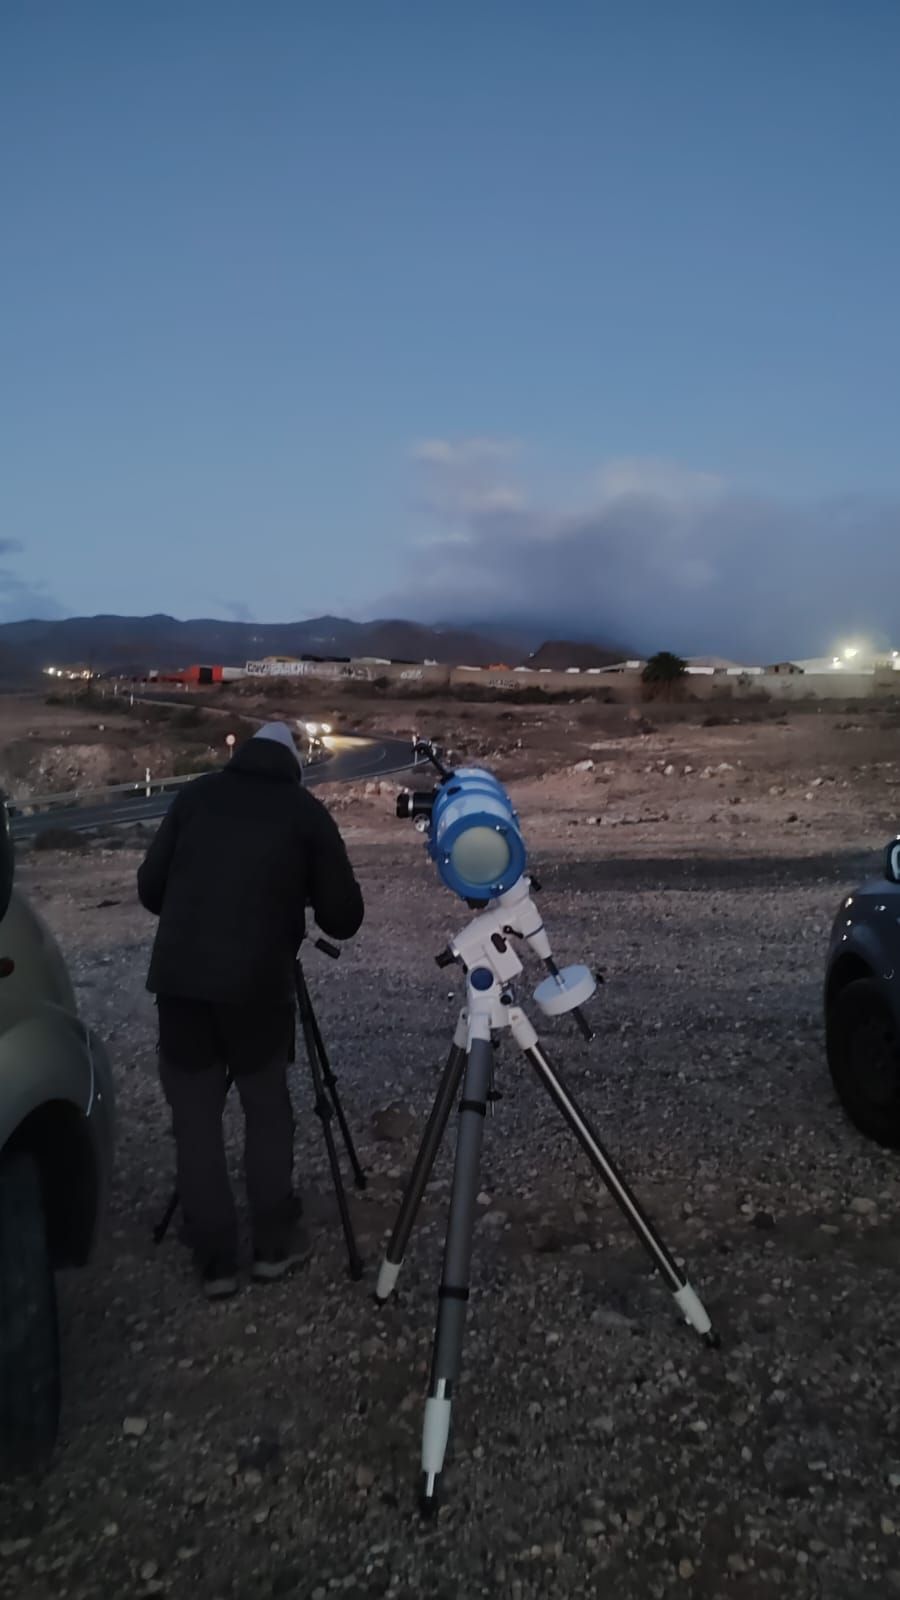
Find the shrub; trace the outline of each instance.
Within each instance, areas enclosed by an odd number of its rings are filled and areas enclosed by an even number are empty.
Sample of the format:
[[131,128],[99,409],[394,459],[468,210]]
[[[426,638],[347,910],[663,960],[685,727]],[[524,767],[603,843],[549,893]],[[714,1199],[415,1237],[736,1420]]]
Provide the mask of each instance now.
[[177,755],[173,763],[172,775],[176,777],[193,777],[214,770],[222,764],[215,754],[207,748],[201,751],[189,752],[183,752]]
[[57,826],[50,826],[43,829],[34,836],[33,849],[40,852],[48,851],[56,851],[76,853],[85,851],[89,848],[87,839],[81,834],[71,829]]
[[176,709],[171,717],[171,723],[173,728],[188,730],[202,726],[207,720],[206,714],[199,706],[191,705]]
[[651,695],[658,694],[663,698],[670,697],[675,687],[682,684],[687,672],[687,663],[681,657],[670,651],[660,651],[648,660],[642,672],[642,683]]

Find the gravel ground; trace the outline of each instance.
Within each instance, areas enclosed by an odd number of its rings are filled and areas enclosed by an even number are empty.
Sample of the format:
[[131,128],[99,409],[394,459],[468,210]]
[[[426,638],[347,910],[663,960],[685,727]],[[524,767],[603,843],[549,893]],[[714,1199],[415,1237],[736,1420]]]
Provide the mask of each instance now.
[[[419,1444],[450,1170],[450,1150],[443,1152],[392,1306],[378,1313],[370,1300],[375,1270],[443,1061],[459,1001],[458,984],[430,960],[455,926],[457,907],[428,871],[418,840],[363,803],[341,816],[368,897],[368,925],[338,966],[311,954],[306,969],[371,1185],[351,1201],[369,1271],[363,1284],[351,1284],[307,1079],[297,1076],[298,1158],[318,1248],[305,1275],[212,1309],[201,1300],[176,1237],[154,1250],[149,1229],[171,1186],[171,1147],[155,1074],[153,1007],[142,989],[151,928],[133,901],[134,855],[93,852],[87,863],[38,858],[22,877],[68,951],[85,1015],[107,1035],[118,1073],[120,1154],[108,1228],[93,1268],[60,1282],[67,1397],[61,1446],[48,1477],[0,1498],[0,1592],[26,1600],[87,1596],[326,1597],[577,1596],[843,1600],[900,1593],[900,1421],[896,1401],[900,1172],[895,1158],[866,1144],[843,1122],[824,1072],[820,1004],[823,946],[838,900],[884,829],[839,814],[779,844],[760,800],[757,829],[742,822],[740,845],[683,840],[676,825],[625,836],[586,824],[593,796],[554,807],[532,817],[544,884],[543,907],[559,960],[589,959],[607,980],[592,1008],[599,1037],[588,1047],[564,1024],[544,1028],[549,1047],[715,1316],[723,1349],[710,1353],[687,1328],[537,1084],[507,1046],[501,1058],[497,1115],[488,1123],[471,1309],[442,1511],[435,1525],[421,1525],[415,1506]],[[228,1113],[232,1155],[239,1166],[238,1120]]]

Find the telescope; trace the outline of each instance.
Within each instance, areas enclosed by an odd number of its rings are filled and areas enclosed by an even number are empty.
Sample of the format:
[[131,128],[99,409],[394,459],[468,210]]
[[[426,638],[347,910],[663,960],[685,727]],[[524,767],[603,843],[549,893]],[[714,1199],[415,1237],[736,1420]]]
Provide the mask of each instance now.
[[443,762],[439,747],[432,741],[414,740],[415,757],[430,762],[439,773],[441,782],[430,791],[402,792],[397,799],[397,816],[402,819],[412,819],[419,830],[428,832],[427,849],[444,884],[473,908],[481,907],[511,889],[526,871],[527,853],[515,808],[503,785],[488,771],[475,768],[448,769]]
[[586,965],[557,968],[542,915],[532,897],[541,887],[527,867],[527,853],[515,808],[503,785],[489,772],[474,768],[449,769],[435,741],[414,739],[415,762],[428,761],[440,776],[433,790],[400,793],[396,812],[427,835],[426,846],[443,883],[477,914],[435,958],[439,968],[457,965],[465,976],[466,992],[449,1055],[378,1275],[375,1297],[383,1305],[396,1286],[412,1231],[452,1111],[458,1100],[459,1119],[431,1374],[422,1434],[421,1510],[433,1515],[449,1440],[451,1407],[459,1381],[465,1316],[470,1294],[471,1265],[484,1125],[495,1103],[495,1044],[508,1034],[536,1075],[670,1290],[682,1319],[711,1345],[718,1342],[706,1309],[539,1041],[538,1034],[518,999],[516,984],[524,969],[514,945],[519,942],[543,963],[549,975],[534,989],[534,1000],[546,1018],[572,1016],[587,1041],[594,1035],[581,1007],[593,996],[598,979]]

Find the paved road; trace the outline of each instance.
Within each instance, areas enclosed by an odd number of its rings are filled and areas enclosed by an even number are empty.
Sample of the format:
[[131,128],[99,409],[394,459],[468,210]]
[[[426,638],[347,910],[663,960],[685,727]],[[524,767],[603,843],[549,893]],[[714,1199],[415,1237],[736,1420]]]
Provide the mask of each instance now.
[[[106,826],[159,820],[166,812],[177,790],[150,795],[118,796],[97,805],[61,807],[29,816],[15,816],[10,823],[14,839],[29,839],[50,827],[82,832]],[[363,781],[408,771],[412,764],[410,743],[402,740],[372,740],[342,736],[331,741],[331,752],[328,759],[305,769],[304,781],[309,788],[323,782]]]

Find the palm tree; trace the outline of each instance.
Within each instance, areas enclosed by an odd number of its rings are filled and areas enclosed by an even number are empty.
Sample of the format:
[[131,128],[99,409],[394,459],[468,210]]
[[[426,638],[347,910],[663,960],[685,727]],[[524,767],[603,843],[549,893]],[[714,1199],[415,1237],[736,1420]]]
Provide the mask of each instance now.
[[670,698],[677,686],[681,684],[687,673],[687,664],[680,656],[668,651],[661,651],[650,658],[643,669],[642,682],[650,697]]

